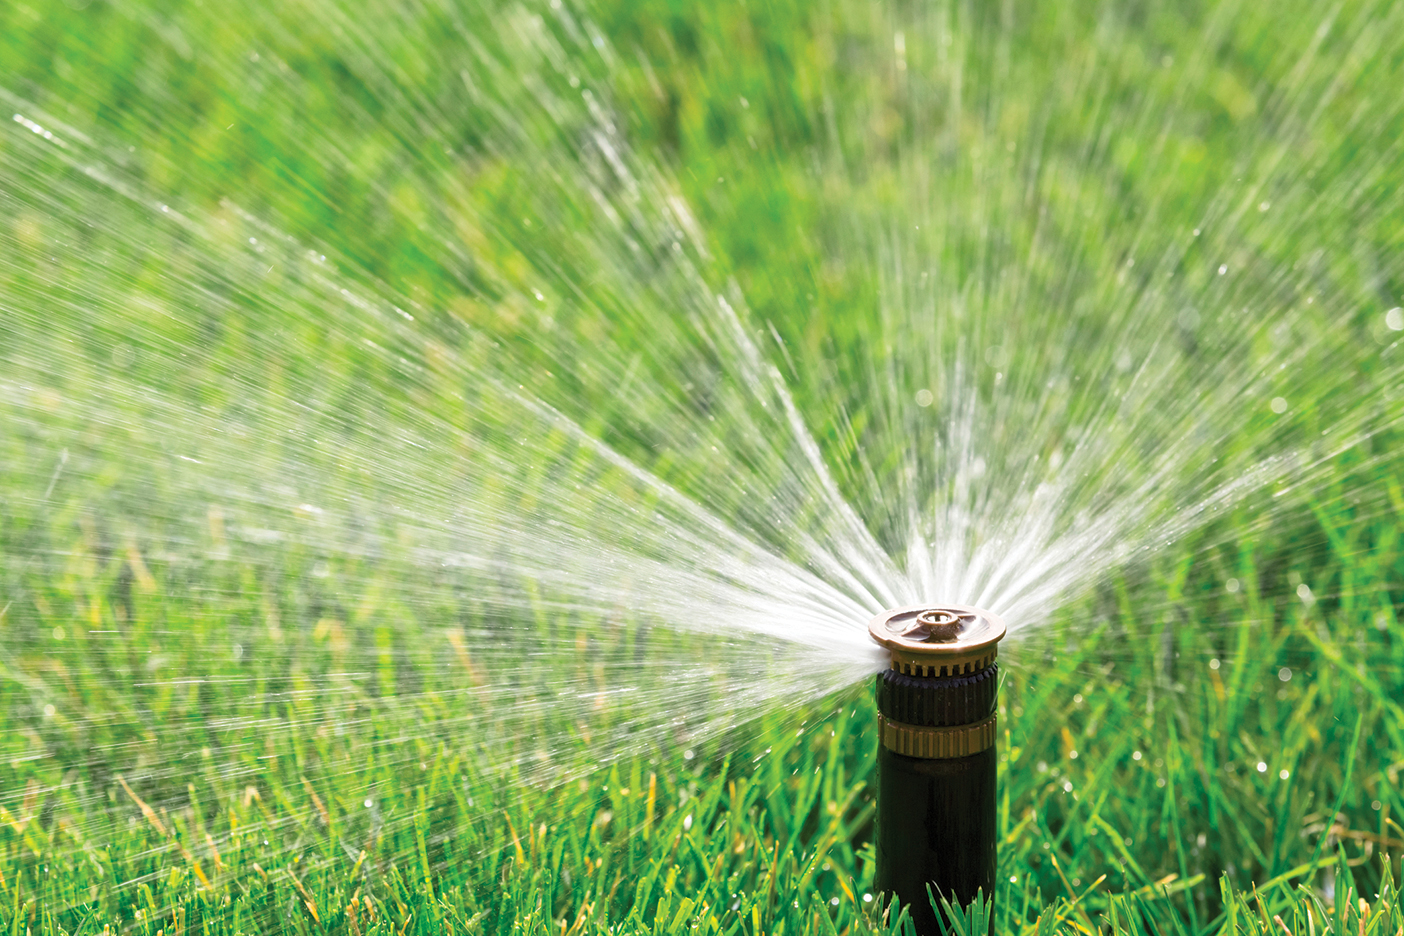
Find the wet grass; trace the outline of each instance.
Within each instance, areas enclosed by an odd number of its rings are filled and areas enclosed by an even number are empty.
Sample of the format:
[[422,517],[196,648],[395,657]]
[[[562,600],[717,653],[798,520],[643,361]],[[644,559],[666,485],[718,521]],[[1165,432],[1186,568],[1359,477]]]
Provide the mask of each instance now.
[[[18,498],[0,510],[0,933],[635,933],[774,934],[897,930],[871,895],[873,712],[866,686],[807,715],[765,715],[720,745],[687,746],[676,738],[598,771],[588,730],[542,718],[537,736],[504,733],[488,704],[465,711],[462,690],[483,676],[462,634],[483,619],[455,604],[440,619],[387,602],[342,609],[306,582],[317,557],[288,555],[281,570],[235,555],[205,564],[149,554],[94,518],[80,499],[40,510]],[[1002,703],[998,932],[1398,933],[1404,922],[1393,887],[1404,846],[1404,636],[1400,629],[1404,505],[1392,460],[1359,468],[1342,459],[1339,479],[1299,513],[1233,516],[1062,611],[1049,631],[1008,648]],[[104,4],[57,14],[18,2],[0,10],[5,85],[80,126],[143,145],[132,172],[201,205],[234,190],[294,234],[335,247],[376,277],[450,303],[463,285],[444,276],[423,193],[400,185],[374,97],[350,81],[324,35],[310,28],[284,49],[303,84],[233,94],[228,60],[249,58],[241,25],[195,8],[171,11],[187,35],[172,37],[159,18]],[[754,307],[808,357],[858,339],[844,324],[873,288],[863,272],[832,276],[824,264],[823,202],[806,193],[807,153],[821,142],[824,95],[865,100],[864,68],[841,70],[830,87],[816,78],[824,32],[805,9],[776,6],[755,16],[622,5],[599,12],[617,42],[669,67],[651,78],[642,64],[622,71],[620,97],[640,140],[664,152]],[[1243,89],[1270,77],[1279,36],[1249,18],[1221,55],[1193,165],[1173,188],[1188,202],[1221,184],[1244,129],[1233,115]],[[1144,22],[1149,75],[1201,12],[1186,6]],[[357,165],[343,171],[300,144],[308,118],[333,139],[365,134]],[[525,781],[506,755],[555,758],[571,779],[542,787]],[[1396,236],[1384,212],[1362,221],[1353,262]],[[191,555],[228,551],[216,517],[209,516]],[[360,568],[365,593],[395,593],[394,575]],[[167,287],[137,270],[120,288],[154,296]],[[191,40],[232,50],[227,61],[180,54]],[[1129,201],[1166,180],[1137,179],[1133,159],[1123,180]],[[842,39],[851,50],[872,39],[856,16]],[[484,200],[518,198],[510,177]],[[827,384],[800,388],[817,411]],[[539,737],[575,739],[540,752]],[[368,94],[362,111],[340,106]]]
[[[232,588],[223,613],[163,596],[159,580],[134,588],[132,626],[92,628],[120,616],[106,596],[131,555],[93,556],[75,542],[71,578],[29,591],[49,638],[5,650],[7,723],[0,847],[7,933],[182,932],[809,932],[887,930],[871,894],[873,712],[866,686],[806,721],[766,715],[720,749],[661,744],[655,752],[542,789],[501,770],[503,746],[532,747],[532,739],[493,737],[461,712],[464,661],[412,667],[419,683],[410,694],[372,651],[338,645],[326,629],[281,629],[265,615],[261,635],[246,629]],[[1278,932],[1277,916],[1294,932],[1396,932],[1400,841],[1402,651],[1386,589],[1400,562],[1390,549],[1349,544],[1349,523],[1331,528],[1341,553],[1316,566],[1292,566],[1257,548],[1215,551],[1136,584],[1140,603],[1117,594],[1066,612],[1046,641],[1011,646],[1002,701],[998,932]],[[551,750],[564,764],[591,757],[588,737]],[[445,631],[421,632],[427,656],[453,654]],[[198,681],[140,679],[160,673],[200,672]],[[1279,587],[1298,579],[1310,588],[1311,602]],[[246,643],[239,661],[225,650],[236,637]],[[168,656],[154,671],[144,656]]]

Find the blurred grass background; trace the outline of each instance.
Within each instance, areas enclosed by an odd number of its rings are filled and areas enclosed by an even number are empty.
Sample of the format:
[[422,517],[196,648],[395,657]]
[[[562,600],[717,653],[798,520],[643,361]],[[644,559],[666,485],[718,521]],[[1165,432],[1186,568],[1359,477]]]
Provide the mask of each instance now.
[[[792,718],[764,716],[722,747],[670,745],[555,789],[536,789],[498,771],[501,750],[531,742],[493,734],[489,709],[467,736],[450,692],[476,664],[456,651],[454,631],[416,609],[338,608],[305,573],[317,557],[286,555],[272,573],[253,549],[224,543],[212,516],[192,553],[226,550],[221,562],[169,562],[135,551],[76,502],[43,513],[17,497],[0,502],[0,714],[0,927],[12,933],[191,932],[837,932],[887,928],[870,900],[872,710],[866,686],[814,713],[798,734]],[[1002,697],[1000,931],[1265,932],[1319,928],[1393,934],[1402,922],[1386,878],[1399,876],[1404,745],[1404,646],[1399,629],[1402,492],[1386,435],[1340,460],[1340,482],[1317,489],[1310,512],[1260,516],[1244,510],[1064,610],[1044,638],[1012,648]],[[430,309],[457,309],[531,359],[589,339],[588,321],[549,340],[493,304],[503,291],[490,272],[528,265],[520,205],[533,197],[527,172],[471,162],[474,123],[418,128],[385,88],[415,86],[430,105],[460,93],[462,77],[434,66],[499,10],[376,7],[400,21],[394,83],[368,87],[356,44],[316,2],[236,10],[192,3],[56,5],[12,2],[0,7],[0,87],[96,140],[132,180],[210,212],[227,199],[305,243],[320,244]],[[807,413],[832,414],[835,385],[862,399],[839,350],[863,345],[877,274],[855,263],[834,206],[900,204],[903,147],[924,140],[893,74],[887,14],[861,4],[681,4],[601,3],[589,11],[621,57],[609,80],[630,140],[665,161],[707,234],[720,266],[799,359],[834,360],[838,374],[799,368],[795,390]],[[1132,3],[1099,21],[1125,39],[1100,119],[1133,114],[1136,90],[1170,78],[1166,62],[1208,56],[1182,101],[1193,131],[1163,144],[1183,151],[1177,178],[1142,175],[1136,136],[1108,143],[1104,159],[1120,173],[1099,179],[1128,225],[1168,197],[1196,207],[1242,170],[1239,155],[1273,129],[1254,117],[1320,18],[1308,11]],[[1037,76],[1088,59],[1090,6],[957,8],[952,20],[972,47],[1004,51],[968,60],[970,88],[1024,89],[1001,103],[1012,123],[1038,108]],[[1400,284],[1369,277],[1404,237],[1397,211],[1337,215],[1354,245],[1318,274],[1332,284],[1369,280],[1380,297],[1400,295]],[[1398,78],[1399,60],[1337,90],[1316,130],[1324,150],[1346,155],[1391,131],[1357,117]],[[134,251],[102,289],[181,302],[148,258],[181,251],[176,235],[158,250]],[[177,737],[185,782],[153,784],[93,765],[85,751],[124,744],[138,764],[160,764]],[[477,271],[437,237],[464,208],[494,222],[470,246],[493,256]],[[48,289],[42,271],[7,265],[0,289],[13,295]],[[339,571],[393,597],[404,565]],[[365,374],[353,348],[322,347],[344,384]],[[117,806],[101,835],[77,820],[91,798]],[[42,237],[42,217],[3,219],[13,243]],[[193,323],[171,321],[157,337],[180,347],[203,340]],[[143,674],[198,672],[236,679],[142,685]],[[240,363],[237,326],[213,341],[212,360]],[[463,171],[475,173],[471,207],[440,197]],[[1090,128],[1069,120],[1049,132],[1073,151]],[[605,406],[605,385],[581,388],[581,411]],[[1385,195],[1396,185],[1388,169],[1361,178]],[[213,714],[233,711],[246,719],[233,739]],[[109,729],[64,712],[114,712]],[[834,450],[844,434],[821,420],[816,434]],[[357,774],[320,773],[319,764],[366,763]],[[108,354],[101,321],[90,323],[95,355]],[[588,762],[591,739],[582,736],[566,760]],[[1192,47],[1220,19],[1217,48]],[[364,673],[326,694],[326,675]],[[83,324],[80,290],[62,320]],[[408,146],[424,156],[411,168],[396,159]],[[28,158],[5,137],[0,159]],[[410,694],[418,730],[404,732]],[[456,627],[474,612],[446,608]],[[89,457],[113,457],[100,439]]]

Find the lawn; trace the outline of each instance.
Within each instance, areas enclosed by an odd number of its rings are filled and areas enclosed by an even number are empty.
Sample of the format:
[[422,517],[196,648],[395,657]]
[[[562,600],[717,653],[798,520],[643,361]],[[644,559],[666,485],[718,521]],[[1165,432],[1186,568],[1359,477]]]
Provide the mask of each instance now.
[[[1148,545],[1089,566],[1002,654],[998,932],[1399,933],[1404,764],[1404,495],[1395,443],[1404,405],[1391,312],[1401,301],[1404,10],[1353,4],[1326,11],[1191,3],[1117,6],[599,3],[595,5],[14,3],[0,14],[0,262],[0,933],[820,933],[900,930],[871,888],[875,715],[869,681],[779,642],[657,622],[726,620],[698,582],[719,554],[788,595],[789,572],[851,542],[785,428],[791,399],[839,490],[888,554],[907,550],[905,470],[941,431],[906,417],[917,385],[1013,400],[991,444],[990,478],[1012,480],[1019,457],[1093,425],[1109,457],[1066,493],[1066,524],[1160,469],[1162,479],[1123,538]],[[1169,381],[1116,421],[1063,375],[1127,394],[1121,355],[1164,353]],[[1146,531],[1239,473],[1285,452],[1260,484],[1151,544]],[[961,315],[933,315],[912,264],[929,265]],[[972,361],[959,379],[930,362]]]

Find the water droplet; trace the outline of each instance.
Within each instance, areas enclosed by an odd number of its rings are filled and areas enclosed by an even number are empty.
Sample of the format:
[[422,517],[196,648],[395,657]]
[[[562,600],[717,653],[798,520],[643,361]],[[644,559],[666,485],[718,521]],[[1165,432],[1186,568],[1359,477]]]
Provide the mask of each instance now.
[[1270,403],[1271,411],[1277,414],[1282,414],[1286,412],[1288,408],[1288,404],[1285,398],[1279,396],[1273,398]]
[[1231,578],[1226,581],[1225,586],[1226,591],[1230,593],[1238,593],[1241,588],[1241,584],[1239,580],[1235,578]]
[[1143,753],[1139,750],[1134,751],[1132,756],[1134,761],[1141,761],[1143,757]]
[[1296,587],[1296,593],[1301,601],[1307,604],[1313,604],[1315,600],[1314,594],[1310,588],[1305,582]]
[[918,406],[923,407],[928,407],[934,402],[934,394],[928,389],[923,388],[917,391],[915,395],[915,400]]
[[1223,275],[1227,273],[1228,269],[1227,264],[1221,264],[1218,269],[1218,274]]
[[1211,659],[1209,662],[1209,669],[1216,671],[1220,669],[1221,665],[1220,661],[1217,659]]
[[1278,672],[1278,677],[1281,682],[1288,682],[1292,677],[1292,673],[1289,667],[1281,667]]
[[1258,772],[1262,773],[1266,772],[1268,768],[1265,762],[1260,761],[1256,765]]
[[1265,212],[1269,210],[1271,206],[1270,202],[1265,200],[1259,203],[1258,210],[1261,212]]
[[1284,769],[1279,772],[1279,778],[1283,780],[1287,780],[1290,776],[1290,772],[1286,769]]
[[1404,330],[1404,308],[1396,307],[1387,311],[1385,315],[1385,321],[1386,325],[1390,330],[1397,331]]

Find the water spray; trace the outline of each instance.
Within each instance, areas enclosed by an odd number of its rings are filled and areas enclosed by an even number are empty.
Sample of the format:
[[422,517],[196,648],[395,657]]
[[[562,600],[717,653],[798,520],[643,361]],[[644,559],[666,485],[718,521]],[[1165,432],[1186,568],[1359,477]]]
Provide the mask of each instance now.
[[876,677],[876,694],[880,728],[875,887],[908,907],[918,935],[942,933],[927,891],[964,906],[982,892],[987,903],[992,899],[996,868],[996,712],[998,685],[997,645],[1007,631],[1001,618],[982,609],[950,605],[905,607],[880,613],[868,623],[871,637],[891,652],[891,667]]

